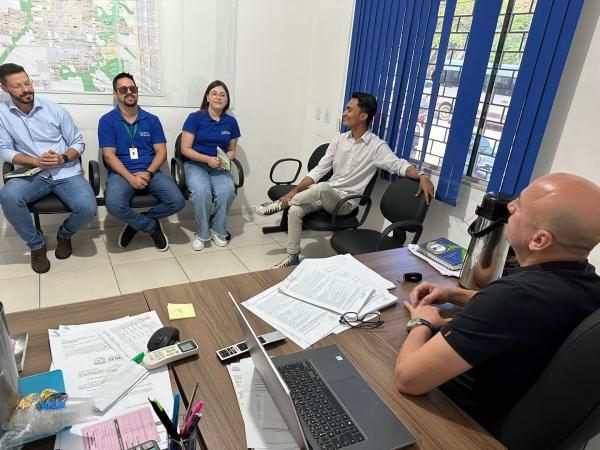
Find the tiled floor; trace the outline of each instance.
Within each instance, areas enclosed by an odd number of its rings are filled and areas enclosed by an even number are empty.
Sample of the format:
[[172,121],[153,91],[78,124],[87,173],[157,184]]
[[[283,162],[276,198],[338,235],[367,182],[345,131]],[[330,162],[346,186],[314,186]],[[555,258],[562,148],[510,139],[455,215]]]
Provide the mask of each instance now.
[[[145,289],[213,278],[252,271],[267,269],[285,256],[287,234],[283,233],[264,235],[261,230],[262,225],[278,223],[279,216],[268,217],[236,215],[227,219],[232,238],[228,247],[222,248],[210,244],[201,252],[195,252],[191,247],[194,229],[194,220],[164,223],[163,228],[170,242],[170,249],[165,252],[157,252],[148,235],[137,235],[127,249],[120,249],[116,243],[121,227],[82,230],[73,237],[73,255],[65,260],[58,260],[53,256],[56,245],[56,227],[44,226],[51,268],[48,273],[39,275],[31,271],[29,252],[25,244],[17,235],[0,236],[0,298],[8,312],[12,312],[83,301],[139,291]],[[326,233],[314,232],[303,230],[302,254],[307,257],[322,257],[335,255],[328,242],[330,236]]]

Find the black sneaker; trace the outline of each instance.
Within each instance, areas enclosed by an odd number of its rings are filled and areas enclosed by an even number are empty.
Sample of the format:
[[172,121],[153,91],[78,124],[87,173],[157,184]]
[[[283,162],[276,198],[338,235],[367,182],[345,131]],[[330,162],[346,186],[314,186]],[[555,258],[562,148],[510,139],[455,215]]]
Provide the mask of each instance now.
[[120,234],[118,240],[118,247],[123,248],[127,247],[137,232],[138,231],[129,225],[125,225]]
[[161,223],[157,219],[155,231],[151,235],[157,250],[162,252],[168,250],[169,245],[168,244],[168,240],[162,229]]

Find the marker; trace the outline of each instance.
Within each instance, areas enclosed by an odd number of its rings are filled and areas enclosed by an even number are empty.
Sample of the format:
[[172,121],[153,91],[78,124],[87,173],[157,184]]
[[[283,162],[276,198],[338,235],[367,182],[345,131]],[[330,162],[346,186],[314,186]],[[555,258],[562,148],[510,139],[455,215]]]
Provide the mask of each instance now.
[[165,428],[168,434],[172,439],[179,440],[180,436],[174,428],[172,423],[170,419],[158,401],[148,399],[154,411]]
[[196,413],[191,419],[191,423],[187,430],[181,435],[182,439],[188,439],[198,425],[202,417],[202,413]]
[[133,357],[132,360],[134,363],[139,364],[143,360],[144,356],[144,352],[140,352],[140,353]]
[[178,428],[178,426],[179,406],[180,402],[180,395],[177,391],[174,395],[173,406],[172,423],[175,429],[176,432]]
[[203,407],[204,403],[201,399],[196,407],[190,415],[190,416],[186,422],[184,428],[182,432],[182,436],[189,432],[191,424],[195,417],[201,410]]

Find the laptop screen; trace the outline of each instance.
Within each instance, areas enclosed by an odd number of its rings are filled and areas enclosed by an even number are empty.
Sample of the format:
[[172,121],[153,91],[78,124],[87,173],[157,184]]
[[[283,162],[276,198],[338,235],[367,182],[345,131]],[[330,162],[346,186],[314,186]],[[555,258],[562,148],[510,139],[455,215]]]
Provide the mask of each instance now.
[[300,449],[310,449],[304,435],[288,388],[281,376],[263,347],[260,343],[256,334],[252,328],[239,305],[230,292],[229,295],[232,302],[241,327],[244,332],[250,355],[256,368],[272,398]]

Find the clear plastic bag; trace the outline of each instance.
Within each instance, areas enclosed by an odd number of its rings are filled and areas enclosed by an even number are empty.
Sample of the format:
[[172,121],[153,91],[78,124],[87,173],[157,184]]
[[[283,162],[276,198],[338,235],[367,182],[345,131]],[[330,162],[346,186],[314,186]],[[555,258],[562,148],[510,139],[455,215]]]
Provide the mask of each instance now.
[[7,422],[3,425],[4,433],[0,438],[0,449],[19,447],[28,442],[56,434],[66,427],[93,419],[95,414],[92,398],[70,398],[64,393],[60,393],[46,388],[41,394],[34,393],[22,398],[17,407],[13,412]]

